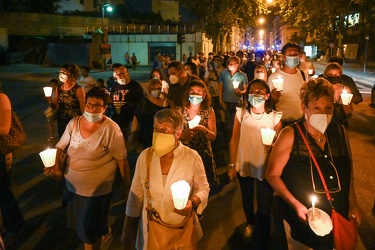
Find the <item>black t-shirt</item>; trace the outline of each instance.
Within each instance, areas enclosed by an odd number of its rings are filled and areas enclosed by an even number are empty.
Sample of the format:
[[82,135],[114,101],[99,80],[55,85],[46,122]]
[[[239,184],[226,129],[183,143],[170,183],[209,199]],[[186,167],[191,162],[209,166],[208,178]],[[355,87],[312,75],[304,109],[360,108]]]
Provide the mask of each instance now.
[[198,80],[200,79],[196,76],[188,74],[188,79],[186,83],[182,84],[182,85],[178,83],[176,84],[171,84],[169,88],[168,96],[168,100],[169,100],[173,101],[175,106],[178,107],[182,107],[183,105],[183,98],[186,90],[190,87],[190,83],[194,80]]

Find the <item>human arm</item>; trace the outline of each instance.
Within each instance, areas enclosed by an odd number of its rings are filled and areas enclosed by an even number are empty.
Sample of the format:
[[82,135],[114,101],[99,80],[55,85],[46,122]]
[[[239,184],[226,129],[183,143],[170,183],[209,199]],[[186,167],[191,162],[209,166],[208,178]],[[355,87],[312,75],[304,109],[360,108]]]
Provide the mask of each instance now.
[[228,175],[231,181],[233,181],[233,182],[237,180],[237,176],[235,164],[237,153],[240,135],[240,130],[241,124],[237,117],[235,117],[233,128],[232,136],[230,141],[229,154],[230,152],[229,159],[229,166]]
[[10,131],[12,116],[11,108],[11,104],[9,99],[5,94],[1,93],[0,94],[0,136],[4,136],[8,135],[9,131]]
[[218,87],[218,92],[219,102],[221,106],[225,111],[226,109],[226,105],[223,101],[222,96],[223,98],[223,90],[224,86],[223,88],[224,83],[220,81],[218,84],[219,88]]
[[349,87],[350,91],[353,95],[351,102],[351,103],[358,104],[363,101],[362,95],[359,91],[352,77],[348,76],[344,74],[342,74],[342,79],[345,86]]
[[281,132],[271,152],[266,171],[265,175],[267,180],[277,194],[287,202],[296,212],[299,219],[306,222],[307,217],[306,216],[308,210],[301,202],[296,199],[286,186],[281,177],[283,170],[289,159],[289,156],[292,150],[294,141],[294,131],[292,127],[285,127]]
[[79,87],[77,90],[77,95],[76,93],[79,102],[80,108],[80,109],[83,115],[85,108],[85,93],[82,87]]
[[197,126],[192,129],[193,132],[197,131],[201,131],[209,141],[214,141],[216,138],[216,117],[213,109],[210,110],[209,118],[207,126],[207,129],[205,126],[201,125],[199,125]]
[[129,164],[127,158],[123,158],[125,159],[117,159],[118,166],[120,173],[123,185],[124,197],[124,201],[128,201],[127,200],[129,194],[129,190],[131,182],[130,177],[130,171]]

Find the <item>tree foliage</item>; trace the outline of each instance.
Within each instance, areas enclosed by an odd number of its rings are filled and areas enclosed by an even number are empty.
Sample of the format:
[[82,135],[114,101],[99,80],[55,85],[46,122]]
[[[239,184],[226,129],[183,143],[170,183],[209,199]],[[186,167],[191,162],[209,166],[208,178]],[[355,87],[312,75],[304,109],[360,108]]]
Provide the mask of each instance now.
[[25,12],[44,13],[54,13],[58,10],[59,6],[58,3],[62,0],[2,0],[0,3],[2,4],[1,9],[1,10],[6,11]]

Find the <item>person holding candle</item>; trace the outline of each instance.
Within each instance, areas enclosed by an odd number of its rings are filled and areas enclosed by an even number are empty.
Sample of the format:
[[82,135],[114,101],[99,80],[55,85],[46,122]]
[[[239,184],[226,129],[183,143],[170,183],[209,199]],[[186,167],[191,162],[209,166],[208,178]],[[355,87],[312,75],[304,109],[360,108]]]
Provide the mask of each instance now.
[[315,68],[313,62],[307,59],[306,57],[306,53],[305,51],[301,51],[300,58],[300,63],[298,67],[301,71],[306,72],[304,73],[310,76],[314,76],[315,74]]
[[[211,190],[211,195],[217,192],[217,188],[219,187],[219,181],[216,170],[216,166],[212,150],[211,142],[215,140],[216,136],[216,118],[215,113],[211,105],[211,97],[204,82],[200,80],[195,80],[190,83],[190,87],[186,92],[184,98],[184,108],[182,112],[184,119],[184,129],[180,139],[183,144],[197,151],[201,157],[203,162],[206,174]],[[189,126],[189,122],[199,116],[200,119],[198,124],[193,127]]]
[[239,70],[240,59],[236,56],[232,56],[228,58],[228,69],[221,72],[219,80],[219,101],[221,106],[225,111],[226,127],[227,131],[228,141],[230,139],[233,128],[234,117],[235,117],[237,107],[243,107],[243,95],[245,94],[248,83],[248,79],[245,73]]
[[[296,121],[302,118],[303,116],[300,106],[301,101],[298,97],[299,92],[301,87],[310,77],[302,71],[297,68],[299,62],[300,48],[298,44],[292,42],[288,42],[283,46],[281,59],[285,62],[284,67],[269,76],[267,82],[270,87],[271,91],[271,97],[277,111],[282,111],[283,115],[282,119],[283,127]],[[279,79],[283,79],[283,89],[281,90],[277,89],[274,84],[272,80]]]
[[85,94],[83,88],[77,84],[77,80],[80,74],[80,70],[78,66],[74,64],[66,64],[62,66],[59,72],[59,81],[63,83],[58,89],[58,93],[50,105],[57,107],[58,105],[57,122],[58,134],[60,138],[63,134],[67,125],[72,118],[80,115],[84,112],[85,106]]
[[[163,221],[170,224],[176,224],[180,222],[195,209],[200,214],[207,205],[209,191],[210,189],[207,180],[202,160],[198,153],[194,150],[182,144],[179,140],[183,130],[184,119],[181,113],[175,109],[164,109],[155,113],[154,123],[153,146],[141,152],[136,164],[136,168],[127,202],[125,219],[121,239],[125,244],[125,249],[132,249],[136,243],[136,249],[156,249],[148,245],[148,236],[150,228],[148,228],[148,218],[146,209],[148,202],[145,180],[149,171],[149,189],[151,198],[152,206],[159,214]],[[189,184],[191,192],[185,208],[179,210],[174,207],[171,188],[171,184],[184,179]],[[200,224],[194,215],[196,221],[195,226],[196,231],[200,231]],[[137,224],[133,221],[138,219],[141,219],[138,228],[133,227]],[[160,237],[168,237],[168,235],[160,235]],[[196,245],[191,247],[196,250]],[[148,171],[148,160],[150,162]],[[167,249],[173,249],[173,247]]]
[[[232,136],[230,143],[230,161],[228,173],[231,181],[239,180],[242,196],[242,202],[247,222],[247,226],[244,233],[244,238],[250,238],[254,230],[256,249],[262,248],[267,249],[269,239],[271,218],[271,206],[273,191],[268,182],[264,178],[266,166],[266,160],[271,148],[270,146],[262,144],[261,131],[262,128],[267,128],[279,134],[281,127],[280,119],[282,114],[272,110],[272,106],[270,98],[270,91],[269,87],[265,81],[260,79],[255,79],[249,83],[245,96],[248,100],[246,109],[238,110],[235,118]],[[257,211],[255,214],[254,203],[254,196],[257,200]],[[256,195],[253,194],[256,189]]]
[[[111,235],[111,229],[108,225],[108,216],[112,194],[112,187],[118,167],[122,179],[124,194],[124,200],[126,200],[129,191],[130,183],[130,178],[129,167],[127,159],[127,153],[123,136],[119,127],[116,123],[104,115],[109,99],[108,93],[103,89],[94,86],[86,95],[85,110],[83,115],[74,118],[69,122],[63,135],[60,140],[56,145],[57,151],[55,165],[44,169],[44,174],[48,176],[60,175],[64,175],[65,181],[65,187],[63,199],[63,204],[67,205],[68,221],[69,225],[76,229],[79,237],[84,243],[84,249],[99,249],[108,240]],[[65,169],[60,164],[60,156],[66,148],[67,158]]]
[[[49,137],[47,141],[48,143],[52,143],[55,139],[55,132],[54,128],[55,122],[57,118],[57,111],[57,107],[53,105],[53,100],[56,100],[58,93],[58,87],[59,89],[58,80],[56,79],[51,79],[49,83],[49,87],[53,88],[52,89],[51,95],[48,97],[46,95],[46,98],[49,102],[50,103],[49,107],[45,112],[48,124],[49,133]],[[49,116],[46,115],[51,112]],[[56,115],[51,114],[54,113],[56,114]]]
[[[332,233],[323,237],[315,234],[307,223],[307,216],[308,208],[312,205],[310,196],[315,195],[318,201],[315,206],[330,215],[332,209],[324,190],[320,177],[303,140],[297,128],[299,126],[304,134],[321,169],[329,191],[333,199],[332,204],[337,212],[346,218],[353,216],[360,225],[362,214],[357,202],[353,182],[353,170],[350,146],[346,129],[339,123],[331,119],[334,111],[334,88],[325,78],[312,79],[302,86],[300,93],[301,103],[304,119],[286,127],[282,130],[271,152],[266,172],[266,178],[276,193],[273,204],[275,211],[287,224],[285,230],[289,236],[290,243],[294,244],[301,243],[310,248],[317,249],[333,249],[333,237]],[[281,239],[274,239],[277,246],[281,245]]]
[[[348,129],[348,119],[352,116],[353,108],[352,103],[359,104],[362,100],[362,96],[356,86],[354,82],[344,81],[345,78],[342,77],[342,72],[343,72],[342,68],[339,64],[334,62],[329,62],[324,70],[323,77],[325,78],[331,83],[332,83],[335,91],[334,100],[335,104],[334,105],[334,113],[333,118],[342,124]],[[352,99],[350,103],[346,105],[343,104],[342,94],[352,94]]]
[[[2,217],[2,222],[5,230],[5,234],[3,234],[5,246],[7,247],[13,244],[17,239],[20,235],[24,226],[25,222],[22,212],[18,203],[11,189],[10,177],[11,167],[13,163],[13,152],[3,152],[4,148],[0,148],[0,205]],[[12,110],[11,103],[7,95],[2,91],[1,82],[0,83],[0,137],[4,137],[8,135],[11,128],[12,120]]]

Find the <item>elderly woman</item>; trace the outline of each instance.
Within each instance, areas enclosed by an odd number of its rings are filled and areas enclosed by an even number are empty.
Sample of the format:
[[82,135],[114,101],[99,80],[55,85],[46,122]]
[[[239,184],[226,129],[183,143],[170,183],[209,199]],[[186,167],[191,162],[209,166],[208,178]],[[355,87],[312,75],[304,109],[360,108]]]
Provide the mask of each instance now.
[[84,112],[85,108],[85,94],[83,88],[77,84],[77,80],[80,75],[80,70],[78,66],[74,64],[66,64],[62,66],[59,72],[59,81],[63,83],[58,89],[58,93],[51,101],[51,106],[58,106],[57,121],[58,134],[60,138],[62,136],[67,125],[72,118],[76,116],[80,115]]
[[[357,104],[362,101],[362,96],[353,80],[343,74],[342,66],[340,64],[333,62],[328,63],[324,71],[323,77],[327,79],[333,86],[335,91],[334,98],[334,112],[333,119],[339,122],[348,128],[348,120],[351,116],[353,110],[352,103]],[[347,105],[343,105],[341,97],[341,93],[344,92],[350,93],[354,95],[353,96],[351,102]]]
[[[130,181],[129,168],[124,140],[119,126],[113,121],[105,116],[104,114],[109,98],[109,96],[104,89],[94,87],[87,93],[84,114],[73,119],[69,122],[63,135],[60,140],[56,145],[57,151],[55,166],[43,169],[46,175],[60,175],[64,173],[66,188],[64,198],[64,202],[68,208],[68,220],[70,225],[77,230],[79,236],[84,243],[84,249],[99,249],[111,235],[111,229],[108,225],[108,216],[112,192],[113,182],[118,168],[122,178],[125,198],[129,192]],[[67,163],[64,170],[60,163],[61,152],[67,148]]]
[[333,237],[332,233],[325,236],[318,236],[309,228],[307,215],[311,202],[312,195],[318,198],[316,206],[331,215],[331,206],[324,191],[317,169],[298,130],[297,125],[301,128],[302,134],[306,137],[314,155],[322,171],[333,200],[333,205],[338,213],[347,218],[354,216],[359,224],[361,221],[362,215],[355,196],[353,180],[353,172],[351,154],[348,138],[345,128],[340,124],[331,120],[334,107],[334,89],[328,81],[322,78],[311,80],[303,85],[300,92],[301,106],[304,115],[304,119],[286,127],[282,130],[272,150],[266,172],[266,178],[276,193],[274,204],[277,213],[286,223],[286,235],[292,235],[289,239],[292,244],[315,249],[333,249]]
[[148,81],[146,88],[146,92],[147,96],[145,99],[141,100],[136,109],[132,124],[131,137],[131,142],[133,146],[138,148],[138,151],[152,146],[152,137],[154,122],[154,116],[158,111],[163,109],[168,106],[168,102],[162,98],[162,81],[156,78]]
[[[126,244],[125,249],[131,249],[132,243],[135,239],[135,234],[132,225],[135,218],[141,217],[138,233],[137,244],[137,249],[157,249],[156,246],[149,244],[148,236],[153,229],[147,225],[149,224],[146,208],[148,204],[147,193],[148,189],[151,197],[152,206],[160,215],[161,219],[165,222],[171,224],[178,224],[197,207],[199,213],[206,207],[208,199],[209,188],[203,164],[201,159],[197,152],[185,146],[179,141],[183,128],[184,119],[180,112],[174,109],[164,109],[156,113],[154,123],[153,146],[143,151],[138,158],[126,209],[126,213],[122,235],[122,240]],[[184,179],[190,186],[190,192],[189,199],[185,208],[179,210],[174,207],[171,190],[171,184]],[[195,226],[195,232],[200,232],[200,225],[194,212]],[[148,174],[149,174],[149,185],[145,185]],[[165,238],[171,237],[167,234],[159,236]],[[193,250],[197,246],[192,246]]]

